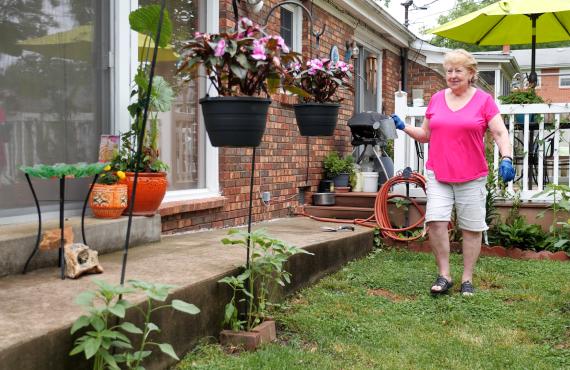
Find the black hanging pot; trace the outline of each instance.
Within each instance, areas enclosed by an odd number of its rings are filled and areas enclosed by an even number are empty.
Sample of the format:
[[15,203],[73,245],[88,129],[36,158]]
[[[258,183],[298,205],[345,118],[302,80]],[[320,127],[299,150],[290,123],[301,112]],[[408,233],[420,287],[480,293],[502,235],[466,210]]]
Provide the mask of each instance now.
[[269,105],[271,104],[271,99],[256,97],[247,97],[206,97],[199,100],[201,105],[206,129],[212,145],[215,147],[257,147],[260,143],[265,130]]
[[295,114],[300,133],[303,136],[332,136],[337,123],[340,104],[336,103],[305,103],[294,105]]

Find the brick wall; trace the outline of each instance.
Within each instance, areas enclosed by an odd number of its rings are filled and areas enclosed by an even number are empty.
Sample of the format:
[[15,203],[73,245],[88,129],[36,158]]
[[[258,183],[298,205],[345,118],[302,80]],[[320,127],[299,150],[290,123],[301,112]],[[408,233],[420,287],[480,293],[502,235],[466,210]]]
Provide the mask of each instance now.
[[427,105],[431,97],[434,93],[447,87],[444,77],[432,70],[420,64],[413,62],[408,62],[409,74],[409,91],[408,98],[411,105],[412,94],[411,93],[412,89],[423,89],[424,91],[423,95],[424,103]]
[[[285,95],[275,95],[270,107],[266,130],[261,145],[257,148],[254,187],[253,222],[287,216],[291,208],[299,205],[296,196],[298,191],[297,187],[305,184],[307,169],[307,138],[299,135],[292,106],[298,100],[294,97]],[[163,212],[163,232],[176,232],[204,228],[233,226],[246,224],[248,212],[252,149],[236,148],[219,148],[219,173],[220,187],[225,200],[212,204],[215,208],[191,210],[187,208],[180,208],[178,212],[173,212],[172,206],[168,212]],[[351,152],[350,135],[346,122],[353,112],[353,94],[344,93],[338,123],[334,135],[330,137],[310,137],[308,183],[314,191],[322,175],[322,158],[333,150],[339,150],[343,156]],[[343,59],[345,40],[353,39],[353,28],[315,6],[312,11],[317,22],[314,28],[321,30],[323,23],[327,24],[326,31],[320,39],[320,56],[326,56],[333,44],[338,46]],[[230,0],[220,1],[220,31],[234,27],[234,17]],[[242,1],[240,15],[247,16],[257,23],[263,23],[269,9],[279,1],[274,0],[266,1],[261,13],[256,15],[248,13],[248,9]],[[267,29],[269,33],[278,34],[280,13],[277,9],[272,15]],[[305,57],[309,56],[308,22],[304,22],[303,53]],[[269,206],[265,206],[260,198],[260,193],[269,190],[272,199]],[[316,43],[312,37],[313,48]],[[312,57],[317,53],[314,49]]]
[[549,76],[541,75],[541,86],[535,90],[546,102],[555,103],[565,103],[570,101],[570,88],[559,88],[559,77],[558,75],[560,71],[559,68],[552,68],[550,69],[542,69],[541,72],[543,74],[557,74]]
[[[426,105],[434,93],[446,87],[445,79],[435,71],[412,61],[408,61],[408,95],[409,105],[412,105],[412,89],[424,89],[423,99]],[[383,57],[382,73],[383,99],[383,110],[388,114],[394,113],[394,93],[398,91],[401,78],[400,56],[388,50],[384,50]]]

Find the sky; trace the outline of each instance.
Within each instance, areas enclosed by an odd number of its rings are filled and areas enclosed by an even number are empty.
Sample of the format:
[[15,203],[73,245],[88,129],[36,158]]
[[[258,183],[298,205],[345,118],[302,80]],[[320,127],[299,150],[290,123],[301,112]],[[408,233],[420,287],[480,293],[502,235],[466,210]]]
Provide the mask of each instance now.
[[[438,17],[445,14],[455,6],[455,0],[414,0],[414,4],[418,7],[427,5],[428,10],[413,10],[414,6],[410,6],[408,17],[410,25],[409,24],[409,29],[419,37],[426,40],[431,39],[432,35],[422,35],[420,30],[424,27],[428,29],[436,26]],[[385,8],[382,1],[377,0],[393,17],[403,24],[405,16],[405,9],[401,4],[405,0],[391,0],[389,8]]]

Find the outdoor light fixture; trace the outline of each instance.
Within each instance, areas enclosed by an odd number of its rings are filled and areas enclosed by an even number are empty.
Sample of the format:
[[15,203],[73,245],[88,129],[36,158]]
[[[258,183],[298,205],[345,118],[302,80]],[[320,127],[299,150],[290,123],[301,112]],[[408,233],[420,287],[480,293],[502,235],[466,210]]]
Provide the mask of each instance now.
[[251,6],[252,8],[253,13],[257,14],[258,13],[260,12],[263,6],[263,0],[247,0],[247,4]]

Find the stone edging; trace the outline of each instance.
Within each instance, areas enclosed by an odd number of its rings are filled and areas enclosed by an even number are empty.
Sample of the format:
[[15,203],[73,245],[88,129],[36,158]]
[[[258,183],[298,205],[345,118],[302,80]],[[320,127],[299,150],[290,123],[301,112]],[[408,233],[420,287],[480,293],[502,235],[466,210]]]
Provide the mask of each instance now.
[[[536,252],[531,250],[524,250],[517,248],[507,248],[500,246],[492,246],[482,245],[481,250],[481,255],[483,256],[506,257],[525,260],[547,260],[570,261],[570,257],[566,252],[562,251],[555,252],[543,251]],[[431,248],[428,241],[417,241],[403,242],[397,241],[387,238],[383,238],[382,241],[384,245],[400,248],[404,248],[411,251],[420,252],[431,253]],[[461,253],[461,243],[454,242],[450,244],[452,252]]]

